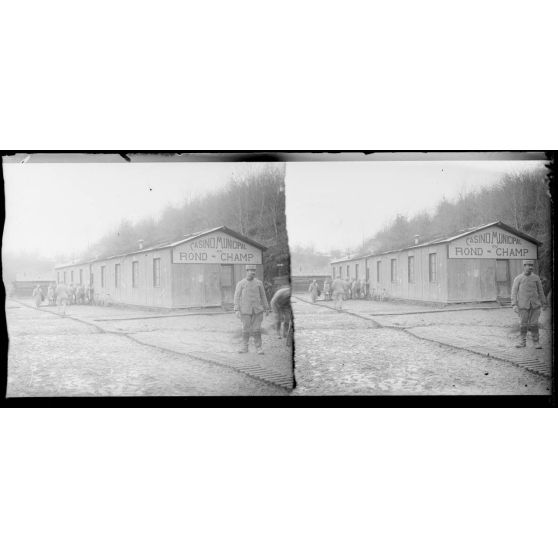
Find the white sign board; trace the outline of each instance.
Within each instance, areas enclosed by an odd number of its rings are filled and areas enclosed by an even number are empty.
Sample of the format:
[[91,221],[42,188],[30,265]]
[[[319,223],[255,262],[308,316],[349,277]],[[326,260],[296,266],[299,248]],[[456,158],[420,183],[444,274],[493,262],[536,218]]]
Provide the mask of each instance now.
[[173,263],[182,263],[187,264],[191,263],[202,264],[262,264],[262,259],[261,250],[243,241],[224,233],[214,233],[184,243],[173,248]]
[[535,244],[497,227],[490,227],[490,228],[462,237],[449,243],[448,252],[450,258],[473,258],[496,259],[537,259],[537,247]]

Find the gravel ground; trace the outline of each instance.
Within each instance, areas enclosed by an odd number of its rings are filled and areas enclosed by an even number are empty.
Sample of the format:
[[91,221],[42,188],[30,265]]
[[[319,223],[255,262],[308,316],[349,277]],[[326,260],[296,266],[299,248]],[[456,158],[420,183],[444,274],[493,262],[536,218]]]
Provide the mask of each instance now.
[[[154,334],[154,320],[114,322],[120,330],[113,333],[101,333],[97,327],[22,306],[11,300],[6,306],[9,340],[8,365],[8,397],[39,396],[112,396],[270,395],[286,395],[285,390],[216,365],[140,345],[122,334],[137,330]],[[228,327],[215,321],[216,316],[208,316],[208,320],[188,326],[200,337],[211,333],[222,338]],[[106,316],[108,308],[70,307],[70,313],[77,316],[80,308],[85,309],[89,319],[93,316]],[[180,318],[166,318],[174,324],[166,329],[167,335],[180,334]],[[226,333],[229,339],[233,335],[230,331]],[[208,342],[208,350],[214,343]]]
[[519,334],[519,320],[512,308],[500,308],[491,310],[472,310],[425,314],[394,316],[373,316],[375,320],[383,326],[388,326],[404,328],[420,336],[428,337],[445,336],[449,334],[463,342],[470,344],[484,347],[488,350],[493,349],[505,350],[510,356],[523,357],[535,357],[550,364],[552,360],[552,347],[551,314],[549,310],[543,311],[540,320],[540,339],[544,350],[535,350],[529,336],[527,349],[519,349],[515,347]]
[[[241,327],[240,322],[233,313],[166,317],[154,319],[140,319],[116,321],[96,321],[92,322],[116,333],[126,333],[138,340],[182,353],[193,352],[206,352],[212,354],[236,356],[241,343]],[[267,369],[279,371],[288,376],[292,376],[292,349],[285,346],[284,341],[277,338],[273,330],[272,316],[264,317],[262,328],[262,343],[265,355],[256,355],[252,339],[249,354],[240,357],[250,364],[258,364]]]
[[[313,305],[295,299],[293,304],[295,319],[296,345],[295,370],[297,385],[293,395],[514,395],[529,394],[548,395],[550,391],[550,379],[527,371],[511,364],[415,338],[403,331],[390,328],[378,328],[377,323],[389,326],[410,327],[417,332],[427,327],[448,334],[448,325],[459,336],[468,335],[475,344],[481,339],[493,346],[509,347],[516,341],[515,315],[511,309],[473,310],[402,316],[373,316],[372,321],[326,308],[322,305]],[[344,308],[355,312],[366,310],[366,301],[346,301]],[[549,357],[548,351],[536,351]]]

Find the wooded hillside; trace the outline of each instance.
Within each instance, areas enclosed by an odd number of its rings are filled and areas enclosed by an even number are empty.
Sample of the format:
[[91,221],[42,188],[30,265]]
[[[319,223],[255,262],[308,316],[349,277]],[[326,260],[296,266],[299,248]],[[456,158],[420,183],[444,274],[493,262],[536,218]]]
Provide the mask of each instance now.
[[401,248],[414,244],[414,235],[419,234],[421,242],[461,230],[497,221],[501,221],[535,238],[543,243],[539,250],[539,274],[550,278],[552,266],[551,237],[551,200],[546,169],[507,175],[496,186],[483,188],[479,191],[459,196],[455,201],[441,200],[433,213],[421,212],[409,218],[399,215],[372,238],[365,241],[361,253]]
[[86,252],[82,254],[83,259],[94,258],[123,253],[137,249],[139,239],[143,240],[145,247],[167,241],[177,240],[189,234],[224,225],[262,244],[268,248],[264,255],[264,280],[271,282],[276,275],[290,275],[290,264],[285,212],[285,164],[269,164],[248,167],[243,175],[232,178],[225,189],[184,203],[181,207],[168,207],[159,219],[148,218],[132,224],[124,218],[116,230],[104,236]]

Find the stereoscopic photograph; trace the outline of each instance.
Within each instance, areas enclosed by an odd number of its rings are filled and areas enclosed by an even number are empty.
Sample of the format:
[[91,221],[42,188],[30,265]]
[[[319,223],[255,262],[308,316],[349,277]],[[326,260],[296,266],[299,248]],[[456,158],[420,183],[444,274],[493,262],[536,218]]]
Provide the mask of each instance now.
[[7,155],[3,158],[6,210],[2,256],[9,341],[7,397],[222,396],[287,396],[293,388],[293,328],[290,316],[289,257],[285,219],[285,163],[219,163],[216,157],[193,161],[179,156],[99,154],[32,154]]
[[544,153],[381,153],[275,154],[276,162],[233,162],[220,154],[74,153],[20,153],[3,156],[6,210],[2,256],[9,340],[7,397],[330,396],[550,396],[552,392],[552,249],[551,206],[547,159]]
[[416,396],[551,395],[552,347],[551,287],[553,264],[551,229],[551,204],[546,157],[541,153],[376,153],[355,161],[294,162],[287,165],[287,208],[296,346],[295,360],[296,394],[309,396],[330,395]]

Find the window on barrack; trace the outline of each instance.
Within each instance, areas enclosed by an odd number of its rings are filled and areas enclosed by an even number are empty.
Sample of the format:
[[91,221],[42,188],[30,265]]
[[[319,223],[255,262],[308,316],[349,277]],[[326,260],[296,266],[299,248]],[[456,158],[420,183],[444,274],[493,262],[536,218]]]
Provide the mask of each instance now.
[[408,283],[410,283],[411,284],[415,282],[415,273],[414,256],[409,256],[408,259]]
[[138,287],[139,277],[139,262],[137,261],[133,261],[132,264],[132,285],[133,289]]
[[159,287],[160,285],[160,258],[154,258],[153,261],[153,286],[155,287]]
[[429,281],[432,283],[437,282],[437,255],[436,253],[432,253],[430,254],[429,255]]

